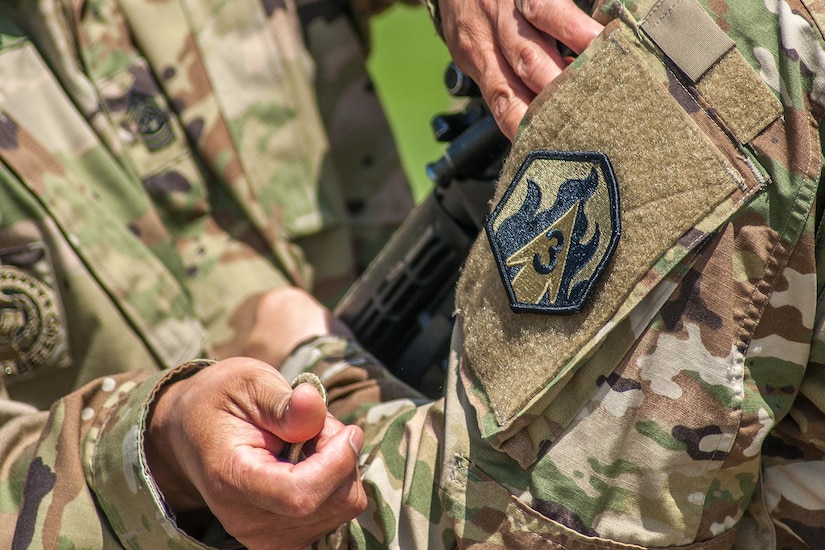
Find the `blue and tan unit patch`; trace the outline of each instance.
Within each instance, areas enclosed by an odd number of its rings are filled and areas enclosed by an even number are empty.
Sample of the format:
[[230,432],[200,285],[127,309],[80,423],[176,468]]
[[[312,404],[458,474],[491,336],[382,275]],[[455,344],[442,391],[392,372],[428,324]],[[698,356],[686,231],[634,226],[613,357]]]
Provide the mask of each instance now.
[[514,312],[571,313],[580,311],[616,247],[621,231],[618,188],[609,159],[601,152],[565,152],[533,151],[526,158],[487,223],[487,235]]

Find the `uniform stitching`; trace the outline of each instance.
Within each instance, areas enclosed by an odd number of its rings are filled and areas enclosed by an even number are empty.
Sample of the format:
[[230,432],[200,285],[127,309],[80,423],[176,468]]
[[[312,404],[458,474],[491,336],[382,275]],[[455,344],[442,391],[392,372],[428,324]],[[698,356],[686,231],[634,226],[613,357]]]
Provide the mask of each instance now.
[[[652,24],[646,26],[651,30],[669,16],[672,11],[681,4],[682,0],[678,0],[672,4],[655,22],[651,22]],[[648,16],[653,15],[655,11],[658,11],[660,7],[664,4],[664,1],[660,2],[649,11]]]
[[[740,326],[739,345],[743,355],[747,348],[745,335],[752,333],[756,326],[756,319],[766,307],[769,300],[768,295],[776,282],[768,283],[767,278],[772,267],[779,268],[778,255],[779,250],[787,248],[782,242],[782,236],[796,211],[792,210],[786,218],[780,231],[776,232],[775,242],[767,259],[760,282],[756,285],[750,296],[749,304]],[[807,180],[812,157],[811,148],[810,125],[806,124],[804,133],[806,141],[804,148],[808,157],[805,165],[804,176]],[[798,187],[794,196],[793,204],[800,202],[800,196],[802,192],[802,187]],[[755,304],[758,292],[764,296],[763,302],[758,308]],[[749,332],[745,326],[749,319],[753,319],[754,325]],[[774,277],[778,276],[777,272]]]

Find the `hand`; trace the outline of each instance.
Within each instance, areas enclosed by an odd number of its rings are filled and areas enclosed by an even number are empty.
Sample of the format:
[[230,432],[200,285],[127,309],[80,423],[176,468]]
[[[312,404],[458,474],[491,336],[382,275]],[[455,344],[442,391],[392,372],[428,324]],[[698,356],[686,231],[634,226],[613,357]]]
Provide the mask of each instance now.
[[567,66],[568,62],[559,51],[560,42],[578,54],[586,48],[604,27],[580,10],[572,0],[438,0],[444,38],[453,60],[460,69],[478,84],[484,98],[503,133],[512,140],[529,104],[536,95]]
[[333,316],[329,311],[307,292],[295,287],[281,287],[268,292],[260,301],[257,307],[254,324],[248,335],[238,355],[252,357],[278,367],[298,343],[308,338],[333,333],[351,337],[351,331],[343,322]]
[[[144,446],[150,470],[168,504],[179,518],[208,507],[227,532],[249,548],[269,547],[276,540],[279,548],[302,548],[361,513],[366,508],[366,497],[357,468],[357,455],[363,444],[363,432],[355,426],[345,426],[328,414],[322,398],[314,387],[305,383],[292,390],[284,378],[269,365],[249,358],[232,358],[205,368],[191,377],[169,384],[158,396],[152,412]],[[308,455],[305,460],[294,465],[277,458],[288,442],[310,441],[304,448]]]

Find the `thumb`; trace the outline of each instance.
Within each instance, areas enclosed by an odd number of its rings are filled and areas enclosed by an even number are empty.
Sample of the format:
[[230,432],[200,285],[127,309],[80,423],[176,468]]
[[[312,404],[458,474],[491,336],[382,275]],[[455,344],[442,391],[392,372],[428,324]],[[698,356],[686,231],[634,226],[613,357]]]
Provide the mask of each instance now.
[[303,382],[290,391],[284,392],[277,391],[268,393],[269,398],[261,401],[262,411],[262,417],[267,420],[266,429],[284,441],[291,443],[303,442],[311,439],[320,433],[323,428],[327,413],[327,409],[324,399],[312,385]]

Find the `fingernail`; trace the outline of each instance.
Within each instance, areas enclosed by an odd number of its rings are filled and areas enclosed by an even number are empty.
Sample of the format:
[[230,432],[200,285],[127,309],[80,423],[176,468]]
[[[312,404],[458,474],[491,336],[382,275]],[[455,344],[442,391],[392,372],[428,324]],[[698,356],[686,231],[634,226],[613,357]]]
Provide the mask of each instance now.
[[359,455],[363,447],[363,433],[359,428],[352,427],[350,430],[349,439],[349,443],[356,455]]

